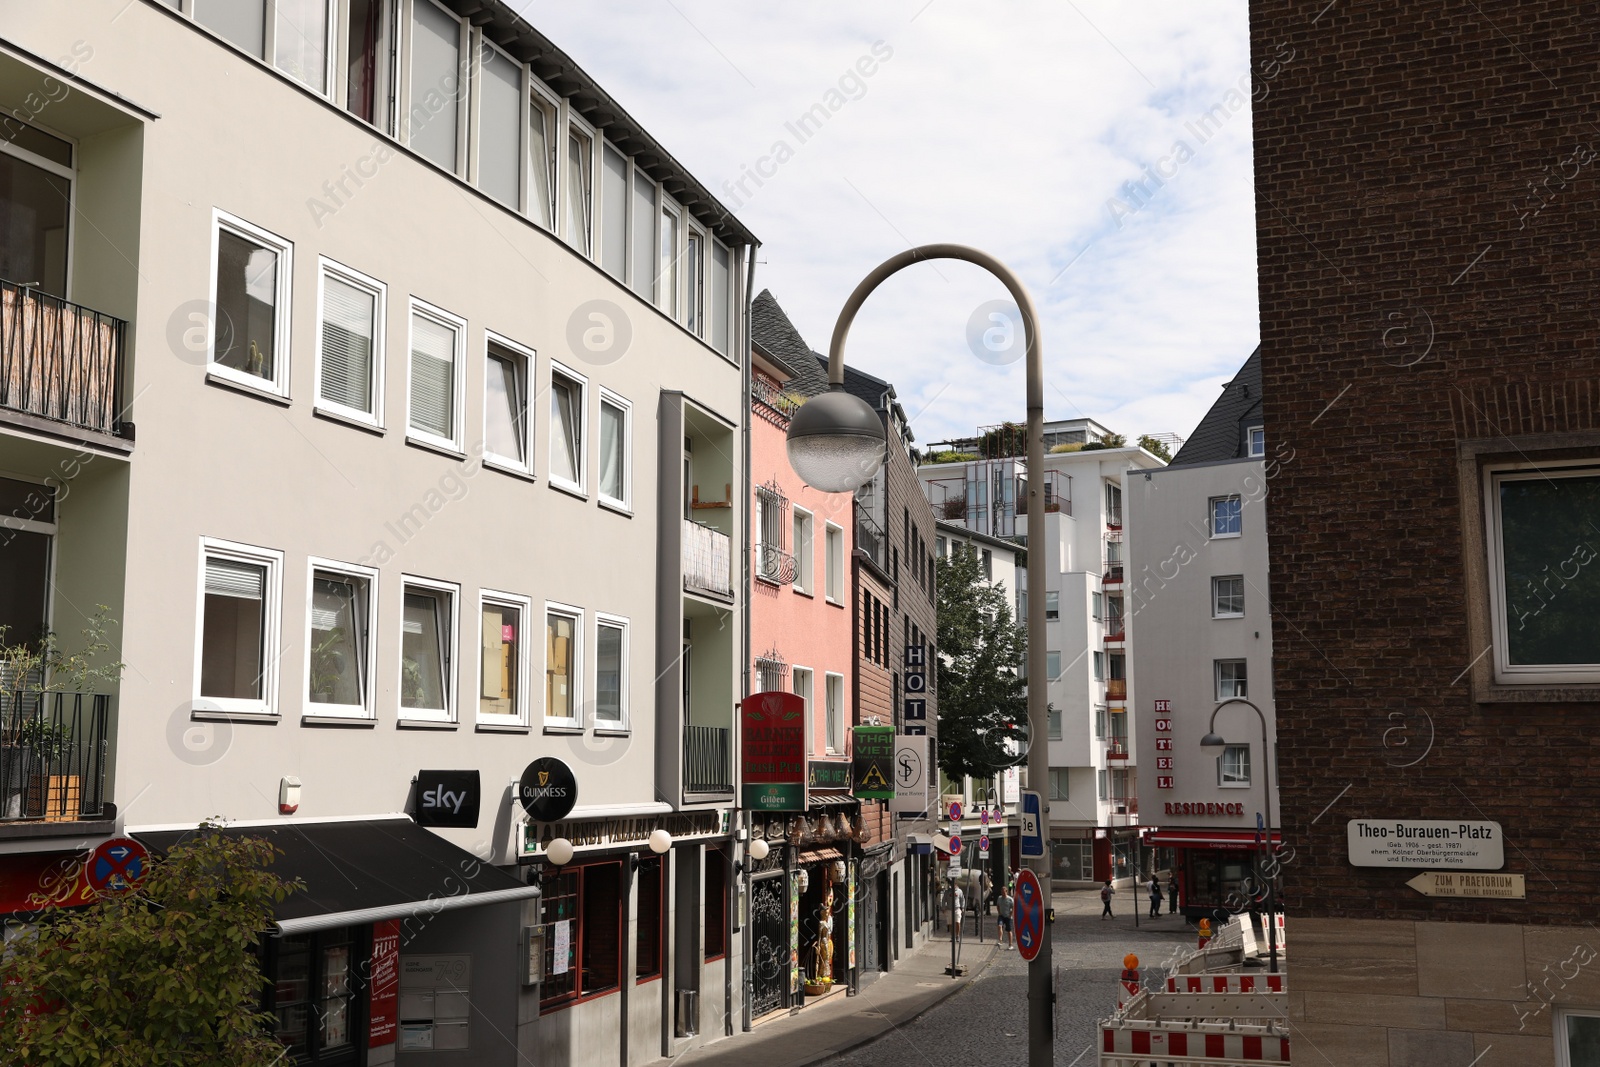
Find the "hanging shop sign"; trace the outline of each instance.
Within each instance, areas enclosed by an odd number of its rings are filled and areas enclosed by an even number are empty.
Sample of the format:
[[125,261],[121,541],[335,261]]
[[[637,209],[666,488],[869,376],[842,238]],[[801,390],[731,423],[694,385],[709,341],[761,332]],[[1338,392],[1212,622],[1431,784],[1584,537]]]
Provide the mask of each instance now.
[[808,765],[808,773],[807,784],[809,789],[845,793],[849,792],[851,784],[851,764],[842,760],[809,760]]
[[781,692],[753,694],[741,703],[742,724],[741,739],[743,807],[757,811],[804,811],[806,806],[805,701],[798,695]]
[[730,821],[728,809],[677,813],[582,820],[561,823],[537,825],[531,822],[523,824],[521,853],[526,856],[541,856],[555,838],[565,838],[576,848],[598,848],[634,846],[646,843],[655,829],[666,829],[675,842],[721,836],[729,833]]
[[416,800],[415,820],[420,826],[474,828],[478,825],[481,799],[480,771],[475,770],[419,770],[416,782]]
[[927,734],[926,669],[927,650],[925,645],[913,644],[906,646],[903,667],[903,685],[905,696],[903,701],[902,716],[906,734],[923,735]]
[[925,735],[902,735],[896,738],[893,762],[895,793],[890,809],[897,813],[916,815],[928,814],[931,805],[930,790],[931,779],[930,739]]
[[854,728],[852,792],[857,798],[892,800],[896,797],[894,761],[895,753],[895,733],[892,727],[861,726]]
[[555,822],[565,818],[572,810],[576,803],[578,792],[575,776],[565,762],[555,757],[541,757],[528,764],[519,780],[518,799],[530,819],[540,822]]

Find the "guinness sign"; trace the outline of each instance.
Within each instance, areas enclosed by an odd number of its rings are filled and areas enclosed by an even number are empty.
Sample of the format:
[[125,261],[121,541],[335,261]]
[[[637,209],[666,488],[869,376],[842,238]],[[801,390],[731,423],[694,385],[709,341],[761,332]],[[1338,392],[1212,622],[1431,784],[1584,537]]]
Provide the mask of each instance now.
[[577,787],[575,778],[568,765],[556,757],[541,757],[528,764],[520,779],[518,789],[518,800],[531,820],[542,822],[555,822],[566,818],[577,802]]

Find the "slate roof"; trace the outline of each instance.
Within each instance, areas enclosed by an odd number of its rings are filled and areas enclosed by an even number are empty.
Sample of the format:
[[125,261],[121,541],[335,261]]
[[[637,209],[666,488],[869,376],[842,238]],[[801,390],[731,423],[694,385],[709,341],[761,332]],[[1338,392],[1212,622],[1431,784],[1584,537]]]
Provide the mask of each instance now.
[[1259,345],[1246,361],[1236,376],[1223,387],[1221,394],[1173,459],[1170,466],[1210,462],[1245,457],[1249,453],[1245,430],[1249,426],[1263,425],[1262,408],[1262,380],[1260,350]]
[[767,357],[789,370],[792,378],[785,388],[806,396],[817,395],[827,390],[828,385],[825,367],[819,365],[815,354],[806,343],[769,290],[764,290],[753,300],[751,315],[753,341]]

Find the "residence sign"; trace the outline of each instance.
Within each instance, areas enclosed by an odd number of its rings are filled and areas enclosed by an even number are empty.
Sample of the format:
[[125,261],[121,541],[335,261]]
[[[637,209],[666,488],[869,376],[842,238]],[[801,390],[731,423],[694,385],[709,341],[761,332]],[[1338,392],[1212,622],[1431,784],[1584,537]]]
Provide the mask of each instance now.
[[1355,867],[1443,868],[1475,870],[1498,870],[1504,866],[1503,830],[1498,823],[1486,821],[1379,819],[1358,819],[1347,822],[1348,861]]

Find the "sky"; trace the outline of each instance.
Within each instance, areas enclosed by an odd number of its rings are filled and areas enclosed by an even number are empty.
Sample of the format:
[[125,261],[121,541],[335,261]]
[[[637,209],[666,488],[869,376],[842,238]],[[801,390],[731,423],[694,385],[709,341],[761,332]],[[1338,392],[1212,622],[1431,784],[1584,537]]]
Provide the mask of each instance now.
[[[838,311],[855,284],[885,258],[914,245],[939,241],[976,245],[1018,273],[1040,311],[1047,419],[1092,417],[1132,439],[1143,433],[1189,434],[1258,342],[1247,9],[1244,1],[1119,3],[1083,0],[967,5],[947,0],[819,0],[784,6],[711,0],[592,1],[514,0],[527,19],[566,51],[762,240],[755,289],[769,288],[814,350],[826,351]],[[947,261],[914,266],[882,285],[861,310],[846,345],[847,362],[893,383],[924,446],[1025,414],[1024,371],[1001,284],[970,264]],[[1254,93],[1271,92],[1270,78],[1257,78]]]

